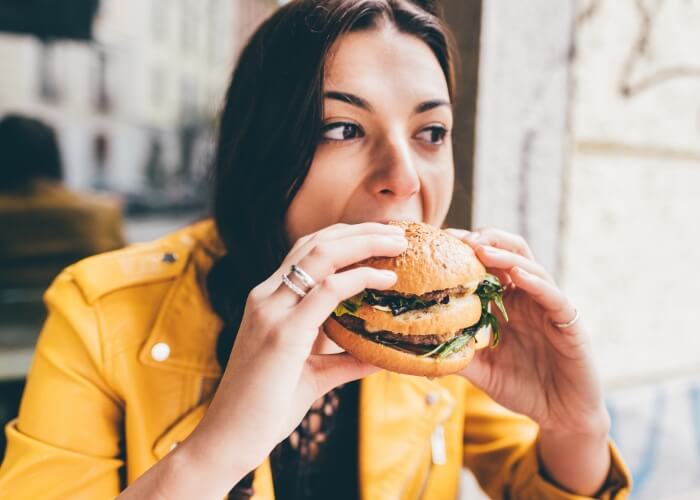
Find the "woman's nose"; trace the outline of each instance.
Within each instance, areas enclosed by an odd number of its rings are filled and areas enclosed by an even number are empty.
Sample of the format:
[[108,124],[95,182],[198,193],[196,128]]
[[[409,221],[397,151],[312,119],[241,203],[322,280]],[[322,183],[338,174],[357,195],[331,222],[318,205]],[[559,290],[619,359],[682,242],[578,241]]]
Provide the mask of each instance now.
[[401,138],[387,138],[380,147],[382,152],[378,157],[377,165],[378,169],[374,176],[372,190],[376,195],[384,197],[391,196],[401,198],[409,198],[420,191],[420,181],[415,163],[415,159],[408,140]]

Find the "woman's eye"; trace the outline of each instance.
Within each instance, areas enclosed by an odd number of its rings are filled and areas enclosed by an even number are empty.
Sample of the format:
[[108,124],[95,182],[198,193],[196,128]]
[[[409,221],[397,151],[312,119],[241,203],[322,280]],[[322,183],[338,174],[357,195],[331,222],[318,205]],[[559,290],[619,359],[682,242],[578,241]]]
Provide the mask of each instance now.
[[433,126],[425,129],[420,132],[417,137],[431,144],[437,145],[442,144],[447,133],[447,129],[443,127],[439,126]]
[[324,126],[322,136],[324,140],[337,141],[352,140],[363,136],[364,134],[361,128],[356,124],[344,122],[337,122]]

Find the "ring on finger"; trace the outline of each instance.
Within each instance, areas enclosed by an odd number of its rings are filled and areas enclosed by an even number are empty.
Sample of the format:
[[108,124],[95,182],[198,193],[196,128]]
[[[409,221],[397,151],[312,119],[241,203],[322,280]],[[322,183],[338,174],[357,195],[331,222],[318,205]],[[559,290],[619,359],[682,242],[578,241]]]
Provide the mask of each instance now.
[[299,278],[303,285],[309,289],[313,288],[317,284],[315,280],[305,271],[300,267],[294,264],[292,264],[290,272],[295,274]]
[[283,284],[287,286],[290,290],[300,297],[303,298],[306,296],[307,292],[303,290],[299,287],[293,282],[291,280],[287,274],[283,274],[281,277]]
[[574,309],[574,317],[570,320],[566,322],[562,323],[552,322],[553,326],[554,326],[561,329],[567,328],[573,325],[578,321],[580,317],[578,309]]
[[[299,297],[304,298],[309,291],[316,285],[316,281],[300,267],[296,265],[292,265],[289,272],[281,276],[282,283]],[[296,277],[306,289],[304,289],[292,280],[292,277]]]

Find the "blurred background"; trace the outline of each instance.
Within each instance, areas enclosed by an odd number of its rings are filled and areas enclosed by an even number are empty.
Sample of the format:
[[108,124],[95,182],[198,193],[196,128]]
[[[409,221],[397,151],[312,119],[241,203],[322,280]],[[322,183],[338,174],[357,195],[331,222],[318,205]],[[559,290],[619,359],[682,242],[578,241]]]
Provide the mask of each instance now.
[[[695,246],[700,243],[700,0],[442,0],[463,61],[456,106],[455,155],[458,182],[449,224],[463,227],[492,225],[524,235],[537,255],[579,307],[593,338],[595,356],[606,388],[614,435],[635,477],[634,499],[700,499],[700,337],[696,324],[699,266]],[[206,215],[206,171],[211,155],[217,112],[239,50],[256,25],[283,2],[265,0],[0,0],[0,425],[14,417],[44,313],[40,295],[60,268],[84,256],[155,238]],[[31,192],[13,188],[31,156],[43,165]],[[471,477],[465,472],[463,498],[482,498]],[[0,437],[0,458],[4,451],[4,433]]]

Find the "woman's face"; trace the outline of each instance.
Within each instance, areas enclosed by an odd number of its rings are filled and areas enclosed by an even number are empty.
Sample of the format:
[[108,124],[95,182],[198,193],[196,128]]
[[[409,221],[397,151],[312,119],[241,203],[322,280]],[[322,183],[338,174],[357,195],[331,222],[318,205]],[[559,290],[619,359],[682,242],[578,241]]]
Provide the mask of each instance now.
[[338,222],[351,223],[405,219],[440,225],[447,214],[453,190],[453,163],[451,137],[453,119],[447,83],[438,61],[428,46],[421,39],[387,28],[346,34],[337,41],[326,62],[324,86],[324,122],[321,141],[305,181],[292,202],[286,216],[286,230],[291,244],[302,236]]

